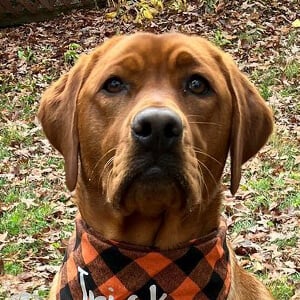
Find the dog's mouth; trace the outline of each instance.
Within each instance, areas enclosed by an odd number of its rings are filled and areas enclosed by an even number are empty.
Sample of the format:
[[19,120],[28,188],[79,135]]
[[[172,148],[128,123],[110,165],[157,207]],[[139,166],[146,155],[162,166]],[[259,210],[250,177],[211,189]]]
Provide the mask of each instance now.
[[173,199],[178,202],[177,205],[188,206],[189,202],[190,188],[186,177],[180,163],[171,160],[167,157],[156,162],[143,160],[131,164],[117,190],[114,197],[113,204],[115,208],[120,209],[127,205],[129,201],[139,201],[141,202],[146,201],[150,202],[146,205],[152,206],[151,205],[151,201],[160,203],[166,210],[168,205],[173,205],[174,203],[167,202],[167,199]]

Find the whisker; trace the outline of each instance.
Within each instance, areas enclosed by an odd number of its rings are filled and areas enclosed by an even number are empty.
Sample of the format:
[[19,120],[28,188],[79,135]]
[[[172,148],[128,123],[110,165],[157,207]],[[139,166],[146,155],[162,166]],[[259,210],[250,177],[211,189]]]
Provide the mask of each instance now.
[[106,162],[100,175],[100,179],[101,178],[103,174],[106,170],[112,163],[115,157],[114,155],[113,157],[112,157]]
[[222,166],[222,163],[212,156],[207,153],[206,153],[199,148],[198,148],[194,146],[193,147],[194,151],[199,154],[206,156],[214,161],[221,166]]
[[198,169],[200,173],[200,176],[201,184],[202,182],[205,187],[207,194],[209,193],[207,184],[206,184],[204,176],[203,171],[200,164],[202,163],[198,160],[197,159],[198,163]]
[[[114,156],[112,157],[106,162],[100,175],[98,181],[98,186],[100,186],[103,173],[107,170],[112,163],[114,159]],[[108,176],[109,178],[109,174],[112,172],[112,167],[108,172]]]
[[212,173],[206,165],[199,160],[197,160],[200,167],[201,169],[201,166],[205,168],[213,180],[216,186],[218,185],[218,184],[215,178]]
[[195,124],[208,125],[212,125],[220,127],[223,125],[211,122],[194,121],[189,121],[190,124]]
[[91,173],[93,175],[96,169],[102,160],[110,153],[115,150],[116,150],[116,148],[112,148],[109,150],[101,157],[100,158],[96,163]]
[[110,170],[107,177],[106,184],[106,189],[107,191],[107,187],[111,178],[113,173],[113,169],[110,169]]

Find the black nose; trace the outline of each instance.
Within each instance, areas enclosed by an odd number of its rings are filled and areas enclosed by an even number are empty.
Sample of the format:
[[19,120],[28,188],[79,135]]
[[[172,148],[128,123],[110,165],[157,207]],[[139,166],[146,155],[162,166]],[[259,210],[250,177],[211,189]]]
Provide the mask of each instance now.
[[177,144],[181,140],[183,129],[182,121],[181,120],[177,113],[167,108],[156,108],[152,107],[143,110],[136,115],[133,120],[132,125],[132,135],[139,145],[144,146],[146,149],[154,151],[164,152],[169,150]]

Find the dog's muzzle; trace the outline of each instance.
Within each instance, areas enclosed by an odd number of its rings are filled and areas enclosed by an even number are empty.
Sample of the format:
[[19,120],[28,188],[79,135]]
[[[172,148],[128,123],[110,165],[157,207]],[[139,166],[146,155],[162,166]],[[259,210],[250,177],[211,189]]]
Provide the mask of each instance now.
[[129,165],[126,173],[116,195],[116,203],[119,207],[120,202],[131,188],[136,191],[138,190],[149,193],[156,193],[160,187],[162,193],[174,193],[175,189],[178,193],[182,193],[182,198],[188,195],[190,188],[184,171],[183,148],[182,136],[183,138],[183,123],[179,115],[174,111],[166,107],[149,107],[138,112],[133,118],[131,123],[132,155],[129,160]]

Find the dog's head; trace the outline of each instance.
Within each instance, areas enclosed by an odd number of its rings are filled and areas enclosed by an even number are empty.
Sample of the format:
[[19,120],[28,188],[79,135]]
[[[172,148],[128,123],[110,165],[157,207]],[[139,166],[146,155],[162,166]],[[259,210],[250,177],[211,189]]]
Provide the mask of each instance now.
[[46,91],[43,97],[38,115],[48,139],[63,154],[65,161],[66,181],[68,190],[80,189],[87,202],[92,199],[95,208],[98,200],[127,215],[137,211],[145,215],[154,216],[170,209],[178,210],[191,209],[198,205],[204,206],[218,194],[220,179],[228,153],[231,153],[231,192],[235,193],[239,184],[241,173],[241,165],[256,153],[265,143],[272,130],[272,119],[270,111],[254,87],[238,69],[230,57],[205,40],[198,37],[179,34],[158,35],[142,33],[121,37],[115,37],[94,50],[91,54],[82,56],[73,68]]

